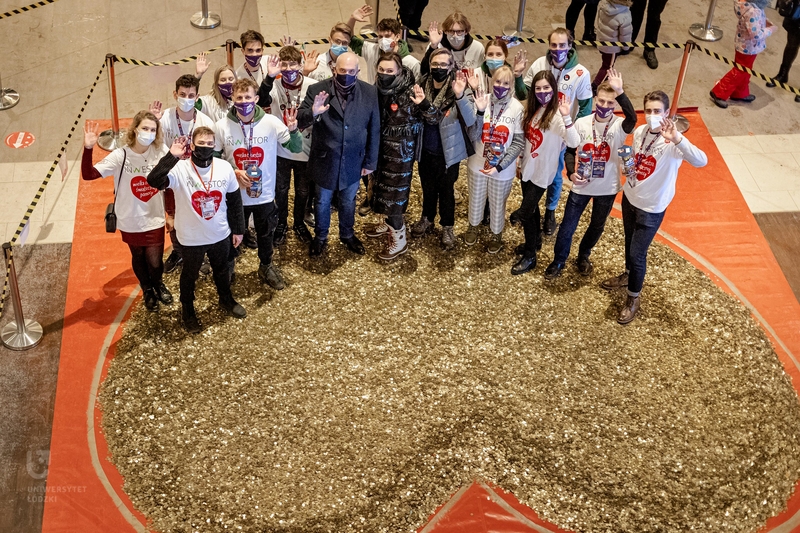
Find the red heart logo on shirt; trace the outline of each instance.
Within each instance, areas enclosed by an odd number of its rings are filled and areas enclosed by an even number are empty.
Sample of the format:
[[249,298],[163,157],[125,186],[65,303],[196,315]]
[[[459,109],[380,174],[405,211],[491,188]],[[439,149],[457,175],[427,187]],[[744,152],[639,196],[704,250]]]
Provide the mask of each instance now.
[[609,162],[611,152],[608,143],[603,142],[598,146],[596,146],[592,143],[588,143],[583,146],[582,151],[589,151],[593,153],[593,160],[601,162]]
[[142,176],[137,176],[132,178],[130,184],[132,194],[141,201],[146,203],[153,197],[155,196],[158,190],[150,186],[147,182],[146,178]]
[[637,166],[637,181],[643,181],[647,179],[654,172],[657,163],[655,158],[651,154],[645,158],[640,160]]
[[254,145],[251,150],[249,155],[246,148],[238,148],[233,152],[234,160],[238,169],[242,170],[246,170],[242,163],[245,161],[252,160],[256,160],[260,167],[264,160],[264,152],[262,148]]
[[222,193],[217,190],[213,190],[208,193],[205,191],[197,191],[192,194],[192,205],[197,214],[202,218],[201,202],[207,198],[213,198],[215,214],[219,209],[222,199]]
[[504,125],[496,126],[492,134],[491,140],[489,137],[490,124],[484,122],[482,134],[482,143],[497,143],[505,145],[509,137],[509,129]]
[[541,145],[543,140],[543,133],[537,128],[530,128],[528,134],[527,138],[531,145],[531,154],[532,158],[536,158],[540,154],[536,153],[536,152]]

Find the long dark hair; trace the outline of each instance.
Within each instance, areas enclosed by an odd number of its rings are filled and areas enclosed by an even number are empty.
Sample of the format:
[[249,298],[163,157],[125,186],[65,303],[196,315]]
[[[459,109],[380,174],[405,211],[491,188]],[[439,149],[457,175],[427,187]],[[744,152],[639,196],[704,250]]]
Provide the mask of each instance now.
[[523,125],[523,131],[527,134],[531,123],[535,115],[542,106],[539,102],[535,95],[535,87],[537,81],[544,79],[548,82],[553,92],[553,96],[546,106],[542,117],[539,123],[539,129],[543,131],[548,128],[552,119],[555,115],[558,109],[559,102],[556,81],[550,70],[542,70],[535,75],[531,84],[531,88],[528,96],[526,110]]

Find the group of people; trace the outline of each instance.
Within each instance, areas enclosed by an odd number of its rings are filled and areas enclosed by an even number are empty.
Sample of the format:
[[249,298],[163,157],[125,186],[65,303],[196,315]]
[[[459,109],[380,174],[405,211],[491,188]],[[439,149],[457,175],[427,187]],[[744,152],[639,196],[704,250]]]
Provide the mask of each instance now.
[[[236,69],[226,64],[216,70],[209,93],[198,97],[200,80],[210,66],[203,54],[198,57],[195,75],[183,75],[175,82],[175,106],[164,109],[159,101],[134,116],[124,144],[93,166],[92,149],[97,140],[97,125],[86,123],[82,174],[85,179],[114,177],[118,226],[131,251],[133,270],[143,290],[145,307],[154,310],[174,299],[162,281],[165,227],[174,246],[165,268],[181,266],[180,297],[183,326],[193,334],[203,329],[194,308],[194,287],[202,269],[212,271],[222,310],[243,319],[247,312],[233,297],[235,258],[243,247],[257,248],[260,280],[277,291],[286,285],[273,261],[273,247],[285,243],[289,221],[289,190],[293,179],[292,231],[314,257],[326,253],[332,208],[338,209],[339,240],[355,255],[366,251],[355,231],[356,197],[363,182],[369,210],[384,217],[364,229],[366,237],[385,239],[378,257],[389,262],[408,251],[407,239],[432,233],[438,215],[441,246],[450,250],[455,244],[455,186],[465,159],[469,192],[468,227],[461,239],[468,246],[478,243],[481,224],[489,225],[488,254],[502,250],[508,198],[517,178],[521,181],[522,203],[510,218],[520,222],[525,232],[510,273],[517,276],[535,269],[543,234],[556,235],[553,261],[545,268],[544,277],[552,280],[563,273],[580,216],[592,200],[591,221],[579,244],[576,263],[579,274],[592,275],[591,251],[600,239],[616,195],[623,190],[622,210],[625,233],[625,272],[600,284],[605,290],[627,289],[628,297],[617,319],[623,325],[637,317],[649,246],[674,195],[679,166],[685,160],[699,168],[707,163],[706,155],[681,134],[669,118],[669,98],[658,89],[643,96],[646,123],[636,128],[637,117],[620,75],[611,65],[594,86],[587,68],[580,64],[571,31],[561,27],[550,32],[547,52],[529,66],[524,51],[510,59],[506,41],[497,39],[481,44],[472,38],[470,22],[460,11],[452,14],[440,25],[431,22],[428,45],[421,62],[409,55],[399,24],[391,18],[379,21],[377,39],[366,40],[354,35],[354,25],[372,13],[366,5],[330,31],[331,48],[323,54],[303,54],[288,37],[276,56],[266,56],[264,37],[251,29],[241,36],[243,63]],[[422,190],[422,215],[407,231],[405,218],[416,163]],[[555,220],[564,171],[572,184],[560,227]],[[359,53],[368,62],[367,82],[359,79]],[[538,204],[545,195],[544,217]]]

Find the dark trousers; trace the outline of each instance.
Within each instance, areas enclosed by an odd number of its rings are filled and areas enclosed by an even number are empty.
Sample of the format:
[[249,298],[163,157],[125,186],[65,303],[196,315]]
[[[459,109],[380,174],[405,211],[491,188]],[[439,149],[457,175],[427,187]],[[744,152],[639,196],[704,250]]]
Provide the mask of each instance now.
[[645,27],[644,42],[651,43],[657,42],[661,24],[661,14],[665,7],[668,0],[634,0],[631,7],[632,23],[632,41],[637,41],[638,35],[644,20],[645,8],[647,11],[647,18]]
[[173,253],[175,253],[178,257],[182,257],[182,246],[177,238],[176,230],[173,228],[169,233],[170,240],[172,245]]
[[800,49],[800,31],[796,32],[787,32],[787,43],[783,53],[783,57],[780,69],[785,72],[787,76],[798,54],[798,49]]
[[180,277],[180,301],[185,311],[194,310],[195,288],[204,255],[208,255],[213,274],[213,278],[216,286],[220,301],[227,303],[234,302],[230,286],[230,264],[232,248],[231,235],[224,239],[214,244],[191,246],[183,245],[183,265]]
[[163,261],[164,243],[151,246],[138,246],[128,245],[132,256],[132,269],[143,291],[160,286],[162,282],[163,270]]
[[525,246],[524,257],[534,257],[540,245],[541,217],[539,203],[546,190],[529,181],[523,181],[521,184],[523,197],[519,212],[524,232],[525,240]]
[[595,77],[592,83],[592,86],[595,91],[598,86],[603,82],[606,77],[608,71],[613,65],[616,54],[611,53],[607,53],[601,52],[602,64]]
[[572,0],[566,12],[566,27],[572,34],[575,38],[575,29],[581,10],[585,5],[584,14],[584,38],[587,38],[594,33],[594,27],[598,4],[597,0],[588,2],[585,0]]
[[275,201],[257,205],[243,206],[245,220],[249,220],[250,216],[253,216],[259,259],[261,264],[267,266],[271,264],[273,255],[273,238],[276,227],[278,223],[278,211]]
[[459,163],[447,167],[444,156],[423,150],[418,166],[423,195],[423,206],[422,215],[426,217],[433,223],[437,213],[437,206],[441,224],[443,226],[454,226],[455,204],[454,185],[458,178],[459,170]]
[[629,273],[628,292],[632,296],[637,296],[641,291],[646,272],[648,250],[663,220],[665,212],[657,213],[648,213],[631,205],[627,198],[623,196],[622,210],[625,239],[625,257],[626,269]]
[[293,222],[295,226],[302,224],[309,195],[310,187],[310,181],[307,171],[307,162],[277,157],[275,201],[278,210],[277,214],[278,224],[288,226],[288,197],[292,174],[294,175],[294,187]]
[[589,257],[593,248],[597,243],[602,235],[606,221],[612,209],[616,195],[593,196],[577,194],[571,191],[566,202],[564,215],[557,235],[554,252],[554,262],[564,265],[569,256],[573,236],[579,221],[590,200],[593,201],[590,223],[579,245],[578,257]]
[[403,25],[412,30],[418,30],[421,24],[421,19],[424,9],[428,4],[428,0],[398,0],[398,9],[400,18]]

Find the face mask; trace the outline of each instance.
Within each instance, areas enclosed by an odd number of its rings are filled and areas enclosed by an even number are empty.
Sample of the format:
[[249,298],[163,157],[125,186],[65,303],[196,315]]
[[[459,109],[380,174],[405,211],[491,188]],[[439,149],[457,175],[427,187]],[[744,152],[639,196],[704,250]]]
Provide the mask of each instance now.
[[379,47],[382,51],[387,52],[391,50],[392,49],[393,41],[391,38],[384,38],[386,37],[379,39],[378,43]]
[[545,92],[536,92],[535,95],[540,104],[544,106],[548,104],[552,98],[553,94],[553,91],[547,91]]
[[498,68],[504,64],[504,61],[500,59],[486,59],[486,64],[489,70],[492,71],[496,70]]
[[214,147],[204,146],[195,146],[192,152],[192,161],[197,165],[203,167],[207,167],[211,162],[213,155]]
[[156,134],[155,132],[150,132],[139,130],[137,130],[137,142],[144,146],[149,146],[155,140]]
[[647,123],[650,129],[653,130],[659,129],[661,126],[661,122],[663,117],[660,115],[647,115],[646,118]]
[[300,72],[296,70],[281,70],[282,79],[286,84],[291,85],[295,85],[298,80],[300,76]]
[[596,104],[595,112],[597,117],[601,119],[605,119],[609,117],[613,113],[614,107],[604,107]]
[[442,82],[446,80],[449,74],[449,69],[441,68],[431,68],[431,75],[436,82]]
[[234,106],[238,113],[242,116],[247,116],[254,112],[255,108],[255,102],[235,102]]
[[226,83],[222,84],[219,84],[218,87],[220,92],[224,98],[229,99],[231,99],[230,98],[232,94],[232,83]]
[[332,45],[330,51],[331,49],[331,53],[334,57],[338,57],[341,54],[347,51],[348,47],[345,45]]
[[380,87],[387,88],[391,86],[395,79],[396,79],[397,75],[391,74],[381,73],[377,73],[377,82]]
[[251,68],[255,68],[259,66],[262,56],[258,55],[245,55],[245,58],[246,62]]
[[352,86],[355,82],[357,77],[356,75],[344,74],[336,74],[335,78],[337,83],[344,88],[348,88]]
[[568,56],[569,50],[550,50],[551,58],[555,64],[562,64],[566,62]]
[[196,99],[192,98],[184,98],[178,97],[177,102],[179,109],[184,112],[190,112],[194,107]]
[[458,48],[462,46],[465,41],[465,35],[459,36],[453,35],[455,36],[448,36],[448,42],[454,47]]
[[499,100],[505,98],[507,94],[508,94],[510,89],[511,88],[507,87],[495,86],[497,85],[493,86],[493,93],[495,97]]

